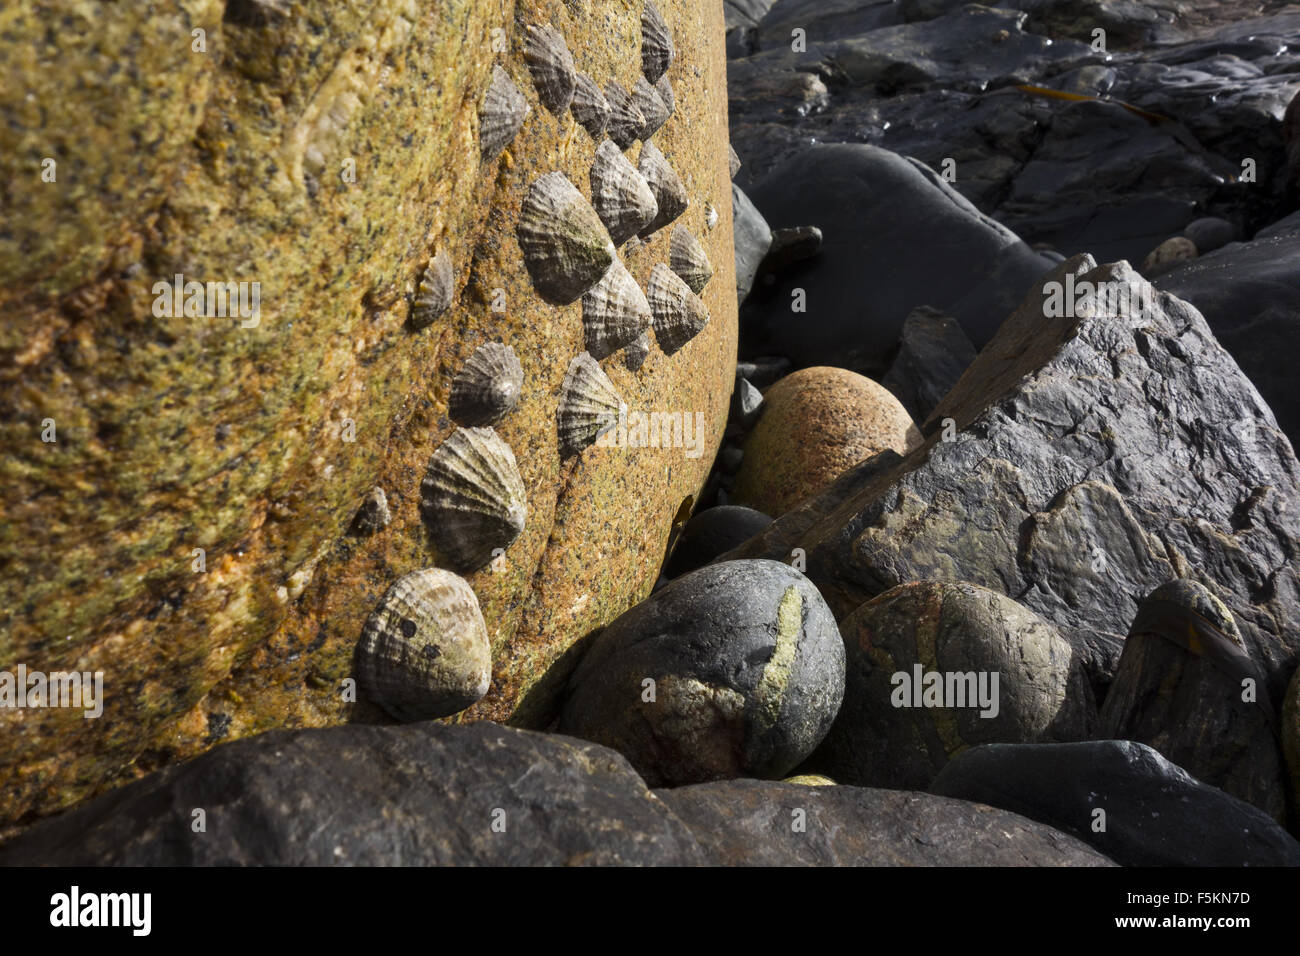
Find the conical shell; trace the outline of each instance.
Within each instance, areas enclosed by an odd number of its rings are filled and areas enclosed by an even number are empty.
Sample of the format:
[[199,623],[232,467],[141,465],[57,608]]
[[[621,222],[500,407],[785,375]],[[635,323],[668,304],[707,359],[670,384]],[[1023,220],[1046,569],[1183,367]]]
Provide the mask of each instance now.
[[617,257],[604,278],[583,296],[583,320],[587,352],[595,359],[603,359],[634,341],[649,328],[652,320],[650,307],[639,285]]
[[516,233],[532,281],[539,294],[551,304],[564,305],[573,302],[603,277],[616,255],[615,248],[601,220],[581,193],[560,172],[552,172],[541,177],[533,183],[523,205]]
[[733,180],[743,164],[741,160],[732,146],[728,143],[728,151],[730,176]]
[[657,82],[670,66],[675,56],[675,48],[669,28],[652,0],[646,0],[641,19],[642,29],[642,66],[645,77],[652,83]]
[[457,424],[465,426],[482,426],[494,424],[515,407],[520,397],[523,381],[522,368],[513,348],[499,343],[488,343],[479,347],[467,361],[454,380],[449,401],[449,415]]
[[483,161],[488,162],[496,158],[515,138],[528,114],[530,108],[526,99],[506,72],[499,65],[493,68],[493,77],[480,110],[480,148]]
[[645,118],[645,123],[640,132],[639,138],[645,141],[655,134],[667,120],[670,114],[666,105],[654,87],[642,77],[638,77],[632,93],[633,102]]
[[609,119],[606,128],[607,135],[622,149],[628,149],[639,137],[646,124],[646,118],[633,101],[631,94],[616,81],[611,79],[606,83],[605,96],[610,109]]
[[561,116],[570,106],[575,89],[576,73],[572,56],[562,35],[547,23],[528,26],[524,56],[540,100],[547,109],[557,116]]
[[644,239],[672,222],[685,212],[689,204],[684,185],[658,148],[649,142],[643,142],[638,164],[638,170],[648,183],[658,205],[658,210],[654,219],[638,233]]
[[508,445],[490,428],[458,428],[437,450],[431,458],[421,486],[421,512],[435,542],[457,570],[473,570],[491,561],[494,549],[506,549],[523,530],[527,514],[526,495],[514,456]]
[[611,140],[606,139],[599,145],[590,173],[592,203],[616,247],[621,245],[653,221],[659,209],[653,193],[644,178]]
[[692,292],[699,294],[712,276],[713,269],[701,244],[688,230],[680,225],[676,225],[673,231],[670,244],[670,264],[672,269],[690,288]]
[[651,341],[649,331],[642,333],[637,339],[626,347],[624,351],[624,363],[626,368],[632,371],[637,371],[641,368],[648,357],[651,346]]
[[593,139],[599,140],[604,134],[610,115],[610,107],[599,87],[590,77],[583,73],[577,73],[574,95],[570,108],[575,120],[586,129]]
[[391,514],[385,493],[381,486],[374,486],[368,493],[355,515],[350,529],[353,534],[367,536],[379,532],[391,522]]
[[364,694],[400,721],[421,721],[458,713],[483,697],[489,688],[491,673],[490,642],[477,598],[467,582],[451,572],[436,568],[412,572],[398,579],[385,594],[364,625],[356,656],[358,683]]
[[675,95],[671,83],[665,74],[654,84],[654,88],[659,95],[667,110],[670,117],[675,113]]
[[702,331],[709,320],[709,315],[703,303],[682,279],[667,266],[659,262],[654,268],[648,285],[647,296],[653,315],[653,328],[661,350],[667,355],[672,355]]
[[454,269],[450,258],[444,249],[440,249],[424,270],[412,306],[410,321],[412,327],[418,330],[430,325],[450,308],[454,297],[455,280]]
[[594,359],[586,351],[571,361],[562,386],[557,416],[557,428],[561,458],[567,458],[578,454],[617,424],[625,406],[609,379]]

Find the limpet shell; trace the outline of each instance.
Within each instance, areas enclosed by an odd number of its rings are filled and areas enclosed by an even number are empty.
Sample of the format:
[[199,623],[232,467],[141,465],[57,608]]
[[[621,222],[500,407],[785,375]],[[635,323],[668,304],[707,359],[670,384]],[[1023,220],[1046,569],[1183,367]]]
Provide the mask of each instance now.
[[713,269],[702,245],[685,227],[678,225],[673,228],[670,244],[670,267],[698,296],[713,274]]
[[526,99],[505,70],[498,65],[493,68],[493,77],[480,110],[480,149],[483,162],[489,162],[497,157],[514,139],[531,109]]
[[575,88],[570,109],[576,121],[586,129],[593,139],[599,140],[603,135],[610,117],[610,106],[600,88],[590,77],[583,73],[577,73]]
[[675,56],[675,48],[670,31],[664,19],[652,0],[646,0],[641,19],[642,31],[642,66],[645,77],[652,83],[657,82],[669,68]]
[[646,118],[634,102],[631,94],[615,80],[611,79],[606,84],[605,95],[610,111],[606,129],[607,135],[622,149],[627,149],[639,138],[646,124]]
[[466,581],[449,571],[433,568],[407,573],[391,586],[365,622],[356,652],[356,675],[361,691],[399,721],[418,721],[447,716],[463,710],[487,694],[491,676],[491,653],[488,635],[476,595]]
[[633,102],[646,119],[638,137],[644,141],[649,139],[660,129],[670,116],[670,112],[657,90],[643,77],[638,77],[632,92]]
[[412,327],[417,330],[426,328],[449,309],[454,298],[455,284],[454,267],[445,249],[439,249],[423,272],[412,306],[410,321]]
[[624,366],[631,371],[637,371],[641,368],[648,357],[651,346],[651,340],[649,331],[645,331],[637,339],[626,347],[624,351]]
[[650,187],[644,178],[611,140],[605,139],[599,146],[589,175],[593,207],[604,224],[615,246],[621,246],[654,220],[658,212],[658,204]]
[[557,409],[557,428],[561,458],[569,458],[579,453],[592,444],[603,434],[616,426],[626,407],[613,385],[595,360],[584,351],[572,360],[566,372]]
[[350,527],[352,533],[358,535],[371,535],[381,530],[391,522],[391,514],[385,493],[381,487],[376,485],[370,489],[354,517]]
[[458,570],[473,570],[491,561],[496,549],[507,549],[524,529],[527,515],[526,492],[511,448],[490,428],[470,427],[458,429],[433,453],[421,484],[421,514],[436,544]]
[[482,426],[495,424],[517,405],[522,390],[523,380],[522,367],[512,347],[498,343],[488,343],[479,347],[465,363],[453,382],[449,403],[449,414],[453,421],[462,426]]
[[647,296],[653,315],[653,328],[661,350],[667,355],[672,355],[702,331],[709,320],[708,310],[690,287],[667,266],[660,262],[654,266],[648,286]]
[[552,172],[541,177],[533,183],[524,202],[516,233],[526,266],[538,293],[551,304],[565,305],[577,300],[583,293],[602,278],[616,255],[615,247],[599,217],[581,193],[559,172]]
[[658,211],[654,219],[638,233],[644,239],[675,220],[685,212],[689,204],[685,188],[678,175],[668,163],[660,150],[652,142],[643,142],[637,168],[649,185],[658,205]]
[[675,113],[675,95],[671,83],[665,74],[654,84],[654,88],[665,106],[670,117]]
[[576,78],[573,58],[562,35],[549,24],[537,24],[528,26],[524,52],[524,56],[540,100],[547,109],[557,116],[561,116],[570,106],[574,93]]
[[743,164],[743,163],[729,142],[728,147],[728,153],[730,176],[733,180]]
[[587,353],[595,359],[602,359],[633,342],[651,326],[652,316],[649,304],[639,285],[620,260],[616,258],[605,276],[582,297],[583,320]]

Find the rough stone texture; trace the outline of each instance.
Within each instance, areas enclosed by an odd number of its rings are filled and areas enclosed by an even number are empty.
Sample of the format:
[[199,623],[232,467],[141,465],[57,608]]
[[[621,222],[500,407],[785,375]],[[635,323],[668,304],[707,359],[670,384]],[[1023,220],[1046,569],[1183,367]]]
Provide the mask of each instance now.
[[775,561],[744,561],[713,565],[678,578],[611,623],[595,638],[572,674],[557,729],[621,751],[651,786],[676,785],[741,776],[780,778],[807,756],[822,739],[839,708],[844,688],[844,647],[834,621],[822,598],[803,575]]
[[[1247,803],[1199,781],[1146,745],[1127,741],[1094,741],[1063,744],[992,744],[970,749],[950,762],[929,789],[935,793],[1004,808],[1076,836],[1123,866],[1300,866],[1300,844],[1266,814]],[[1104,830],[1093,829],[1102,822],[1095,811],[1104,810]]]
[[[525,369],[523,400],[497,429],[518,457],[528,493],[529,526],[502,560],[472,576],[493,643],[494,686],[468,717],[527,721],[517,707],[540,673],[579,636],[612,619],[650,590],[681,502],[697,494],[713,455],[689,460],[681,449],[594,448],[562,467],[556,450],[555,405],[567,362],[583,348],[580,306],[547,307],[533,291],[514,233],[522,198],[537,177],[558,169],[584,192],[596,145],[572,121],[541,108],[521,56],[525,25],[544,19],[564,33],[580,70],[631,87],[639,72],[640,6],[555,1],[373,0],[352,5],[306,0],[253,24],[216,1],[78,5],[65,15],[33,1],[6,5],[0,107],[6,233],[0,239],[0,427],[3,528],[0,532],[0,668],[104,670],[107,708],[97,722],[69,710],[0,712],[0,764],[13,769],[0,796],[0,826],[55,811],[106,786],[259,729],[374,718],[340,699],[364,616],[401,573],[441,563],[418,519],[418,483],[431,452],[453,430],[446,408],[453,375],[480,344],[495,339],[513,347]],[[630,405],[703,413],[706,447],[716,447],[725,424],[735,352],[729,169],[725,152],[703,146],[727,141],[722,10],[716,5],[667,0],[658,4],[676,39],[676,112],[654,138],[687,185],[691,205],[681,222],[702,240],[719,276],[703,291],[713,322],[671,361],[655,350],[636,374],[611,359],[608,373]],[[154,318],[154,284],[179,273],[198,281],[260,281],[260,324],[242,329],[239,318]],[[513,144],[487,167],[479,164],[477,110],[497,62],[511,75],[533,108]],[[456,268],[457,303],[428,330],[409,331],[407,300],[432,252],[445,248]],[[373,484],[387,491],[393,523],[370,537],[345,536],[346,526]],[[667,233],[623,254],[639,281],[669,254]],[[57,183],[40,182],[40,159],[57,157]],[[191,52],[191,28],[206,29],[207,53]],[[41,442],[43,419],[56,419],[59,443]],[[490,31],[501,27],[509,49],[494,54]],[[192,571],[195,547],[205,549],[206,573]],[[352,158],[357,182],[341,178]],[[507,311],[491,311],[499,289]]]
[[[783,355],[799,366],[834,364],[878,376],[886,371],[906,317],[916,306],[929,305],[952,313],[976,346],[982,346],[1035,280],[1050,268],[1051,262],[1031,250],[1014,233],[983,215],[932,170],[912,160],[869,145],[836,145],[807,148],[780,165],[749,192],[754,202],[773,229],[813,224],[821,229],[824,239],[819,256],[785,271],[769,286],[759,286],[746,303],[742,317],[741,356]],[[802,290],[806,313],[791,311],[797,289]]]
[[[1196,582],[1174,581],[1159,588],[1143,601],[1129,634],[1101,713],[1099,738],[1131,740],[1147,744],[1198,779],[1254,805],[1281,822],[1285,816],[1282,759],[1278,744],[1275,709],[1264,695],[1259,672],[1246,655],[1235,623],[1226,608]],[[1249,678],[1253,691],[1248,702],[1243,682]]]
[[735,480],[735,500],[777,518],[806,498],[821,491],[852,466],[887,449],[904,454],[921,444],[921,436],[907,411],[885,387],[867,378],[842,368],[816,367],[794,372],[771,387],[764,395],[763,412],[744,445],[745,456]]
[[749,293],[758,270],[772,243],[772,233],[766,221],[745,193],[733,184],[732,189],[734,217],[734,257],[738,300],[743,300]]
[[1295,356],[1300,350],[1300,232],[1286,225],[1283,221],[1247,243],[1233,243],[1165,273],[1156,282],[1158,287],[1192,303],[1205,317],[1217,338],[1232,354],[1265,399],[1294,445],[1300,441],[1300,391],[1295,388]]
[[1300,669],[1292,679],[1286,695],[1282,712],[1282,738],[1284,753],[1289,773],[1289,790],[1291,802],[1291,820],[1300,821]]
[[[978,743],[1087,740],[1097,723],[1096,706],[1081,664],[1069,645],[1047,621],[1001,594],[971,585],[921,582],[897,587],[862,606],[840,624],[846,652],[846,696],[831,730],[804,767],[847,784],[905,789],[923,789],[955,754]],[[974,682],[959,687],[964,700],[943,699],[944,706],[931,706],[913,669],[919,664],[923,673],[974,675]],[[901,686],[894,676],[901,673],[909,679]]]
[[[744,866],[1112,866],[1108,859],[1073,837],[1019,816],[978,804],[921,793],[840,786],[806,786],[739,779],[656,791],[656,795],[694,832],[711,865]],[[794,828],[802,810],[802,833]]]
[[898,399],[915,420],[923,422],[956,383],[975,358],[976,350],[957,322],[940,311],[923,306],[912,311],[903,324],[898,351],[888,373],[881,381]]
[[[602,747],[560,737],[510,729],[486,721],[454,728],[429,722],[398,727],[343,727],[291,732],[276,731],[220,747],[185,764],[168,768],[30,829],[0,850],[0,866],[355,865],[359,866],[695,864],[705,860],[690,832],[645,786],[622,757]],[[193,833],[193,808],[204,809],[206,832]]]
[[[727,557],[765,556],[775,543],[805,551],[807,572],[840,618],[891,586],[915,580],[966,581],[1003,592],[1047,618],[1078,648],[1099,639],[1117,644],[1127,632],[1142,598],[1171,577],[1192,577],[1226,604],[1239,625],[1248,651],[1264,669],[1276,701],[1300,654],[1300,585],[1294,560],[1300,552],[1300,492],[1295,455],[1263,401],[1193,307],[1171,296],[1155,293],[1151,308],[1047,319],[1041,286],[1030,293],[922,429],[928,442],[896,466],[865,475],[856,491],[806,529],[782,540],[781,522]],[[1126,263],[1098,267],[1083,255],[1058,265],[1044,285],[1078,272],[1080,281],[1129,283],[1139,301],[1149,287]]]

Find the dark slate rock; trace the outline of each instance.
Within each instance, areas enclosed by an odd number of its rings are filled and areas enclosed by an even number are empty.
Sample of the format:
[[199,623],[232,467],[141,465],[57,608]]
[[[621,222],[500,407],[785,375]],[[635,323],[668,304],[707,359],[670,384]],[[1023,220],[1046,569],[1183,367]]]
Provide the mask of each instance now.
[[[451,726],[428,722],[401,726],[349,726],[299,731],[273,731],[219,747],[193,760],[153,774],[61,816],[37,824],[0,849],[0,865],[104,866],[245,865],[466,865],[695,864],[702,860],[692,834],[653,796],[619,754],[584,742],[507,728],[488,722]],[[206,832],[192,832],[194,808],[205,810]],[[505,833],[492,830],[499,810],[504,811]]]
[[756,27],[763,19],[773,4],[773,0],[723,0],[724,18],[727,31],[737,27]]
[[730,407],[730,420],[746,429],[751,427],[758,419],[762,411],[763,397],[760,391],[744,378],[738,376]]
[[[1076,836],[1123,866],[1300,866],[1300,844],[1262,811],[1196,779],[1145,745],[1128,741],[1095,741],[1063,744],[994,744],[973,748],[954,758],[934,781],[930,792],[1007,809]],[[1093,830],[1100,824],[1096,810],[1104,811],[1104,831]]]
[[1300,391],[1295,388],[1295,356],[1300,353],[1300,231],[1284,231],[1280,222],[1270,235],[1244,243],[1231,244],[1161,275],[1155,285],[1192,303],[1203,314],[1221,343],[1229,350],[1263,396],[1294,445],[1300,441]]
[[790,48],[793,29],[804,29],[807,41],[832,41],[872,31],[881,27],[892,26],[902,22],[897,0],[777,0],[759,26],[760,49]]
[[1194,220],[1185,227],[1183,235],[1194,243],[1199,253],[1203,255],[1228,244],[1237,238],[1237,230],[1233,223],[1219,217],[1203,217]]
[[[894,468],[865,479],[846,501],[782,547],[804,549],[808,574],[840,617],[893,586],[916,580],[966,581],[1003,592],[1052,621],[1076,647],[1099,636],[1122,641],[1144,596],[1172,577],[1191,577],[1207,587],[1233,613],[1251,656],[1264,667],[1275,700],[1300,655],[1300,579],[1293,558],[1300,550],[1300,465],[1263,400],[1191,305],[1155,291],[1125,263],[1098,267],[1086,255],[1061,264],[1028,296],[922,428],[929,440]],[[1132,289],[1137,305],[1050,318],[1044,313],[1052,282],[1063,288],[1076,273],[1078,280]],[[766,554],[780,524],[731,554],[734,558]]]
[[757,388],[761,390],[766,388],[773,384],[792,370],[792,366],[789,360],[779,357],[761,357],[748,361],[737,362],[736,373],[737,377],[746,379]]
[[[864,145],[836,145],[810,148],[789,158],[752,191],[754,200],[773,227],[796,226],[811,220],[820,226],[825,240],[818,257],[779,276],[772,286],[756,292],[742,313],[742,356],[779,353],[800,366],[824,364],[852,367],[877,376],[885,371],[885,359],[894,349],[907,314],[921,304],[950,309],[976,345],[986,342],[1033,281],[1051,265],[1008,230],[984,216],[926,167],[884,150]],[[805,291],[807,313],[792,313],[792,295],[797,288]]]
[[904,322],[898,352],[888,373],[881,381],[899,400],[916,421],[923,421],[951,389],[975,358],[976,350],[956,320],[938,310],[923,306],[912,311]]
[[1264,677],[1247,653],[1232,615],[1207,589],[1193,581],[1177,580],[1161,586],[1144,600],[1129,634],[1102,712],[1100,737],[1136,741],[1147,744],[1200,780],[1258,807],[1280,822],[1285,816],[1282,757],[1279,749],[1277,715],[1267,694]]
[[838,716],[819,748],[800,769],[806,772],[823,773],[841,783],[902,789],[924,789],[955,752],[989,742],[1065,741],[1088,739],[1097,724],[1096,706],[1085,675],[1070,646],[1050,623],[1001,594],[963,583],[918,582],[902,585],[863,605],[840,623],[846,651],[845,697]]
[[1286,764],[1289,771],[1289,786],[1291,801],[1290,811],[1292,820],[1300,821],[1300,670],[1296,670],[1286,694],[1282,709],[1282,741]]
[[734,227],[734,250],[738,301],[742,301],[748,295],[759,267],[772,243],[771,230],[763,216],[740,188],[733,183],[732,188]]
[[693,516],[686,524],[664,571],[665,577],[674,578],[703,567],[719,556],[765,530],[772,522],[772,518],[756,510],[741,506],[725,506],[706,509]]
[[773,242],[760,267],[760,274],[780,272],[799,262],[812,258],[817,255],[824,240],[821,231],[815,225],[795,228],[786,228],[773,230]]
[[751,780],[733,780],[657,791],[657,795],[696,834],[712,866],[1109,866],[1114,864],[1079,840],[1016,815],[973,803],[920,793],[839,786],[808,786]]
[[740,776],[780,778],[811,752],[824,735],[840,705],[844,686],[844,648],[831,613],[807,578],[785,566],[771,561],[746,561],[712,565],[678,578],[609,624],[593,641],[570,678],[558,730],[616,748],[656,787]]

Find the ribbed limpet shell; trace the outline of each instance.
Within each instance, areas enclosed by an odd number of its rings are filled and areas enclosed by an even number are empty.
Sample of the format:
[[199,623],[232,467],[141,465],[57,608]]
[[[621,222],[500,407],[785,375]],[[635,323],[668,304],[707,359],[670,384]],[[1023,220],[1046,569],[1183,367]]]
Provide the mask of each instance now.
[[449,403],[449,414],[453,421],[462,426],[482,426],[495,424],[517,405],[522,390],[523,378],[522,368],[514,351],[510,346],[498,343],[488,343],[479,347],[465,363],[453,382]]
[[490,428],[471,427],[457,429],[437,450],[431,458],[421,485],[421,514],[436,544],[457,570],[474,570],[492,559],[495,549],[507,549],[524,529],[527,515],[526,494],[512,449]]
[[594,359],[602,359],[633,342],[651,326],[652,316],[649,304],[639,285],[617,257],[605,276],[582,297],[586,350]]
[[670,267],[698,296],[713,274],[713,269],[702,245],[684,226],[676,225],[673,230],[670,242]]
[[351,533],[365,536],[374,534],[388,525],[391,521],[391,514],[384,489],[376,485],[371,488],[355,514],[350,527]]
[[660,129],[670,116],[670,112],[657,90],[643,77],[638,77],[632,92],[633,102],[646,119],[638,137],[644,141],[649,139]]
[[574,94],[576,75],[573,58],[562,35],[549,24],[535,24],[527,28],[524,56],[540,100],[547,109],[558,117],[568,110]]
[[641,334],[637,339],[626,347],[624,351],[624,366],[631,371],[637,371],[641,368],[648,357],[651,347],[651,340],[649,330]]
[[658,211],[658,204],[650,187],[644,178],[611,140],[605,139],[599,146],[589,175],[593,207],[606,227],[615,246],[620,246],[653,221]]
[[645,77],[652,83],[657,82],[669,68],[675,56],[675,47],[668,26],[652,0],[646,0],[641,19],[642,31],[642,66]]
[[610,111],[606,129],[607,135],[622,149],[627,149],[639,138],[646,124],[646,118],[634,102],[631,94],[618,82],[612,79],[606,83],[605,95]]
[[388,590],[365,623],[356,653],[356,674],[361,691],[399,721],[418,721],[447,716],[463,710],[487,694],[491,676],[491,650],[486,628],[475,593],[463,579],[448,571],[434,568],[412,572],[398,579]]
[[530,110],[529,104],[505,70],[498,66],[494,66],[493,77],[480,110],[480,149],[483,162],[488,162],[496,158],[513,140],[518,133]]
[[675,95],[671,83],[665,74],[654,84],[654,88],[659,95],[667,110],[670,117],[675,113]]
[[440,249],[424,270],[412,306],[410,325],[417,330],[426,328],[449,309],[454,298],[455,284],[454,267],[445,249]]
[[605,227],[589,203],[561,172],[552,172],[541,177],[533,183],[524,202],[516,233],[527,268],[538,293],[551,304],[564,305],[573,302],[603,277],[617,253]]
[[667,266],[659,262],[653,269],[647,290],[647,296],[653,315],[653,328],[661,350],[667,355],[672,355],[702,331],[709,320],[708,310],[690,287]]
[[610,115],[610,107],[600,88],[590,77],[583,73],[577,73],[575,89],[570,109],[576,121],[586,129],[593,139],[599,140],[604,134]]
[[561,458],[572,457],[591,445],[603,434],[616,426],[626,407],[613,385],[595,360],[585,351],[571,361],[566,373],[557,410],[557,428]]
[[668,163],[660,150],[652,142],[643,142],[637,168],[649,185],[658,205],[658,210],[654,219],[638,233],[644,239],[674,221],[685,212],[689,204],[685,188],[678,175]]

